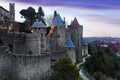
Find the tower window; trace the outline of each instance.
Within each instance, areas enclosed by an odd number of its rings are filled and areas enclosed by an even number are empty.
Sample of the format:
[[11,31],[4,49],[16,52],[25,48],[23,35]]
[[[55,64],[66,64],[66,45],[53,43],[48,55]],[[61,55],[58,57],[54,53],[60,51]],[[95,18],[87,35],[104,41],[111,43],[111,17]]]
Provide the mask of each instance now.
[[59,38],[60,38],[60,35],[56,36]]
[[41,33],[41,36],[43,36],[43,33]]
[[71,50],[71,48],[68,49]]

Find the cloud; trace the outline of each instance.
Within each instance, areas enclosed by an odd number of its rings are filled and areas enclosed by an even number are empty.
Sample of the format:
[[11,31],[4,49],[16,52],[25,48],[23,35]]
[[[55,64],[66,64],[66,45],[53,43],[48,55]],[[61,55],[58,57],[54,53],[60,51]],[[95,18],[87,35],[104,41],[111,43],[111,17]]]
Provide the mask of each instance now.
[[[21,8],[19,9],[26,8],[28,7],[26,6],[33,6],[37,5],[37,7],[38,9],[38,6],[42,6],[44,9],[46,14],[50,14],[55,10],[57,10],[61,15],[61,17],[66,17],[66,21],[69,21],[69,24],[73,18],[76,16],[80,24],[84,26],[84,36],[116,36],[120,37],[120,31],[119,33],[120,27],[120,20],[119,16],[120,12],[120,1],[118,0],[8,0],[11,2],[19,2],[23,4],[15,3],[17,4],[16,6],[17,8],[15,9]],[[26,5],[29,4],[31,5]],[[17,9],[16,11],[18,11]]]
[[71,7],[82,8],[80,7],[84,8],[97,9],[120,9],[120,0],[10,0],[8,1],[21,2],[28,3],[37,5],[52,6],[62,6]]

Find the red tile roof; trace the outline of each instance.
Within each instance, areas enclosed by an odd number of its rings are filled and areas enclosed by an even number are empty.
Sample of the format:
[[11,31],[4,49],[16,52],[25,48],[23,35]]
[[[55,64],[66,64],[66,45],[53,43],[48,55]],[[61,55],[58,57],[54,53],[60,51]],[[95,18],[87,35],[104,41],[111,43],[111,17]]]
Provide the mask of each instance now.
[[76,25],[80,25],[79,24],[77,19],[76,16],[72,22],[72,24]]

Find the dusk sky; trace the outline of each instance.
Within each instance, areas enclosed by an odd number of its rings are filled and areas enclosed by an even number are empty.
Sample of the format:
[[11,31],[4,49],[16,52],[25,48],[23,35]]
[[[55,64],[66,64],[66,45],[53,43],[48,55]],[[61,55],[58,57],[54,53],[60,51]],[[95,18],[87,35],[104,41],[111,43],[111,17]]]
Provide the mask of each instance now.
[[31,6],[37,10],[39,6],[43,6],[42,7],[46,16],[54,15],[53,14],[54,10],[55,10],[60,14],[62,18],[65,17],[66,17],[67,24],[71,24],[70,23],[74,18],[75,16],[78,20],[80,25],[83,25],[84,30],[83,31],[83,36],[88,37],[120,37],[120,0],[8,0],[10,1],[6,0],[0,0],[0,6],[1,6],[8,10],[9,8],[9,4],[7,3],[12,2],[16,3],[15,4],[16,17],[16,21],[18,21],[23,22],[24,20],[25,19],[21,19],[21,15],[19,13],[20,10],[25,9],[26,9]]

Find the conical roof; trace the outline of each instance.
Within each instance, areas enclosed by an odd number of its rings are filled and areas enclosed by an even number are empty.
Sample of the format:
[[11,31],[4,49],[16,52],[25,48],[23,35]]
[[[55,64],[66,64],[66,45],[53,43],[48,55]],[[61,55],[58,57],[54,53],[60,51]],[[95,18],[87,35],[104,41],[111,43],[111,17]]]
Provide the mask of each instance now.
[[77,18],[75,17],[71,24],[75,25],[79,25]]
[[32,27],[37,28],[47,27],[46,26],[46,25],[41,22],[36,21],[36,22],[33,23]]
[[72,41],[71,38],[68,38],[65,45],[62,47],[67,48],[75,48],[75,46]]
[[57,14],[52,23],[54,25],[60,26],[64,25],[64,23],[60,15],[58,14]]

